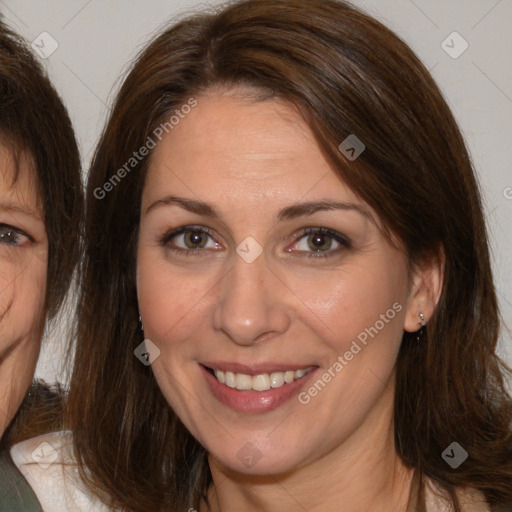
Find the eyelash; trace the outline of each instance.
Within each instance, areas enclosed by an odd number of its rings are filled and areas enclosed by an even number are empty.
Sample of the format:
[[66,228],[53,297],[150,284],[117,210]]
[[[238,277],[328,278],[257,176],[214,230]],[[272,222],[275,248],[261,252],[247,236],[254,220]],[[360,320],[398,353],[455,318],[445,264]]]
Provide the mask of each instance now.
[[[23,231],[13,226],[4,223],[0,223],[0,245],[5,245],[9,247],[17,247],[21,246],[23,242],[19,243],[19,237],[25,237],[31,242],[35,241],[30,235]],[[3,236],[14,232],[16,243],[11,243],[3,241]],[[6,229],[7,233],[1,233]]]
[[312,235],[325,235],[340,244],[340,247],[333,250],[321,251],[297,251],[302,253],[301,257],[314,258],[328,258],[336,255],[344,249],[350,249],[352,246],[350,240],[344,235],[328,228],[315,227],[313,228],[305,228],[298,234],[294,236],[296,243],[306,237]]
[[[314,227],[316,228],[306,228],[302,230],[294,236],[294,245],[307,236],[318,234],[327,236],[341,245],[334,250],[322,251],[292,251],[302,253],[300,257],[313,258],[326,258],[334,256],[344,249],[350,249],[352,246],[350,240],[344,235],[333,230],[326,228]],[[201,226],[184,226],[163,235],[158,242],[164,247],[176,253],[188,256],[199,255],[202,251],[200,249],[185,249],[170,245],[169,242],[178,236],[191,231],[196,231],[207,234],[210,238],[214,239],[212,231],[208,228]]]

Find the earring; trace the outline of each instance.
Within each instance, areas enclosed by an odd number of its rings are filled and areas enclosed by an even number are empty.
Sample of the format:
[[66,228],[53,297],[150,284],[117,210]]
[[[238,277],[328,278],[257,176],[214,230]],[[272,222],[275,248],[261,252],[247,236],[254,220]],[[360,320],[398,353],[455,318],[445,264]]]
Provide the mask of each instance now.
[[423,313],[421,312],[419,312],[420,321],[418,322],[419,326],[419,330],[417,331],[416,338],[417,342],[420,342],[420,339],[423,333],[425,325],[425,318]]
[[139,322],[141,327],[141,331],[144,331],[144,327],[142,321],[141,315],[139,313]]

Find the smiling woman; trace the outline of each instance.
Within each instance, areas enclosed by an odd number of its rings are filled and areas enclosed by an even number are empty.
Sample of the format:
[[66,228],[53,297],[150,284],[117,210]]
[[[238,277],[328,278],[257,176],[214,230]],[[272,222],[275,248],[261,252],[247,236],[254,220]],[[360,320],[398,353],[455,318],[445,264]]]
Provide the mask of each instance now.
[[21,410],[17,412],[32,380],[47,318],[53,319],[64,299],[79,253],[79,232],[83,201],[78,150],[69,118],[63,104],[40,66],[27,48],[27,44],[0,21],[0,437],[0,510],[17,511],[40,510],[38,503],[9,456],[10,445],[49,427],[52,414],[41,411],[36,415],[28,404],[39,406],[43,398],[55,403],[50,392],[34,385]]
[[18,161],[19,168],[17,172],[12,152],[3,145],[0,149],[0,255],[1,262],[0,279],[0,326],[2,337],[0,363],[0,377],[2,381],[2,413],[0,417],[2,434],[16,412],[32,378],[39,351],[39,346],[45,319],[44,311],[46,279],[47,236],[31,162],[25,155]]
[[[198,14],[169,27],[141,53],[122,86],[92,163],[88,185],[85,271],[81,290],[76,358],[68,410],[80,472],[91,493],[119,510],[282,511],[346,511],[377,510],[385,512],[505,510],[512,497],[511,401],[504,384],[506,369],[494,352],[500,328],[478,186],[459,130],[433,79],[404,42],[379,23],[345,3],[332,0],[253,0],[233,2],[214,13]],[[192,97],[198,102],[137,166],[100,200],[95,193],[167,117]]]

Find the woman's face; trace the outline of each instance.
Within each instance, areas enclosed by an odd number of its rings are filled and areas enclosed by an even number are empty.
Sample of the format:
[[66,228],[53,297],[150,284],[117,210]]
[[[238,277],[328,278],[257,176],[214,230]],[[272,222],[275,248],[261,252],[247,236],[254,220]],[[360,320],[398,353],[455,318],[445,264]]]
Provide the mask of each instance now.
[[381,232],[374,212],[351,192],[329,167],[303,120],[288,106],[275,100],[253,103],[229,94],[211,94],[198,98],[198,105],[155,147],[143,192],[137,268],[138,295],[145,336],[161,351],[151,366],[163,394],[190,432],[203,444],[218,463],[239,472],[268,474],[289,471],[335,453],[350,437],[376,428],[389,429],[392,415],[393,371],[404,328],[414,332],[418,327],[417,297],[405,254],[390,245]]
[[32,379],[39,351],[45,316],[46,269],[47,263],[47,242],[46,231],[35,182],[35,175],[29,159],[23,154],[19,160],[19,176],[14,182],[15,164],[11,152],[0,144],[0,390],[0,436],[3,432],[19,407]]

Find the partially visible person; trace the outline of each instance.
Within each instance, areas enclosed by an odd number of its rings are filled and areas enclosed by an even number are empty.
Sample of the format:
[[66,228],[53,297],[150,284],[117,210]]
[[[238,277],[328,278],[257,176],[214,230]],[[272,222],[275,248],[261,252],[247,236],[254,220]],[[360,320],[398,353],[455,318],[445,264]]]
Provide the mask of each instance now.
[[70,119],[61,99],[41,66],[31,52],[27,43],[0,20],[0,437],[0,511],[39,511],[40,504],[12,460],[8,450],[13,444],[48,430],[61,428],[62,395],[59,389],[53,390],[39,382],[31,385],[45,327],[56,315],[62,305],[71,282],[80,252],[80,230],[83,207],[83,193],[81,180],[79,151]]

